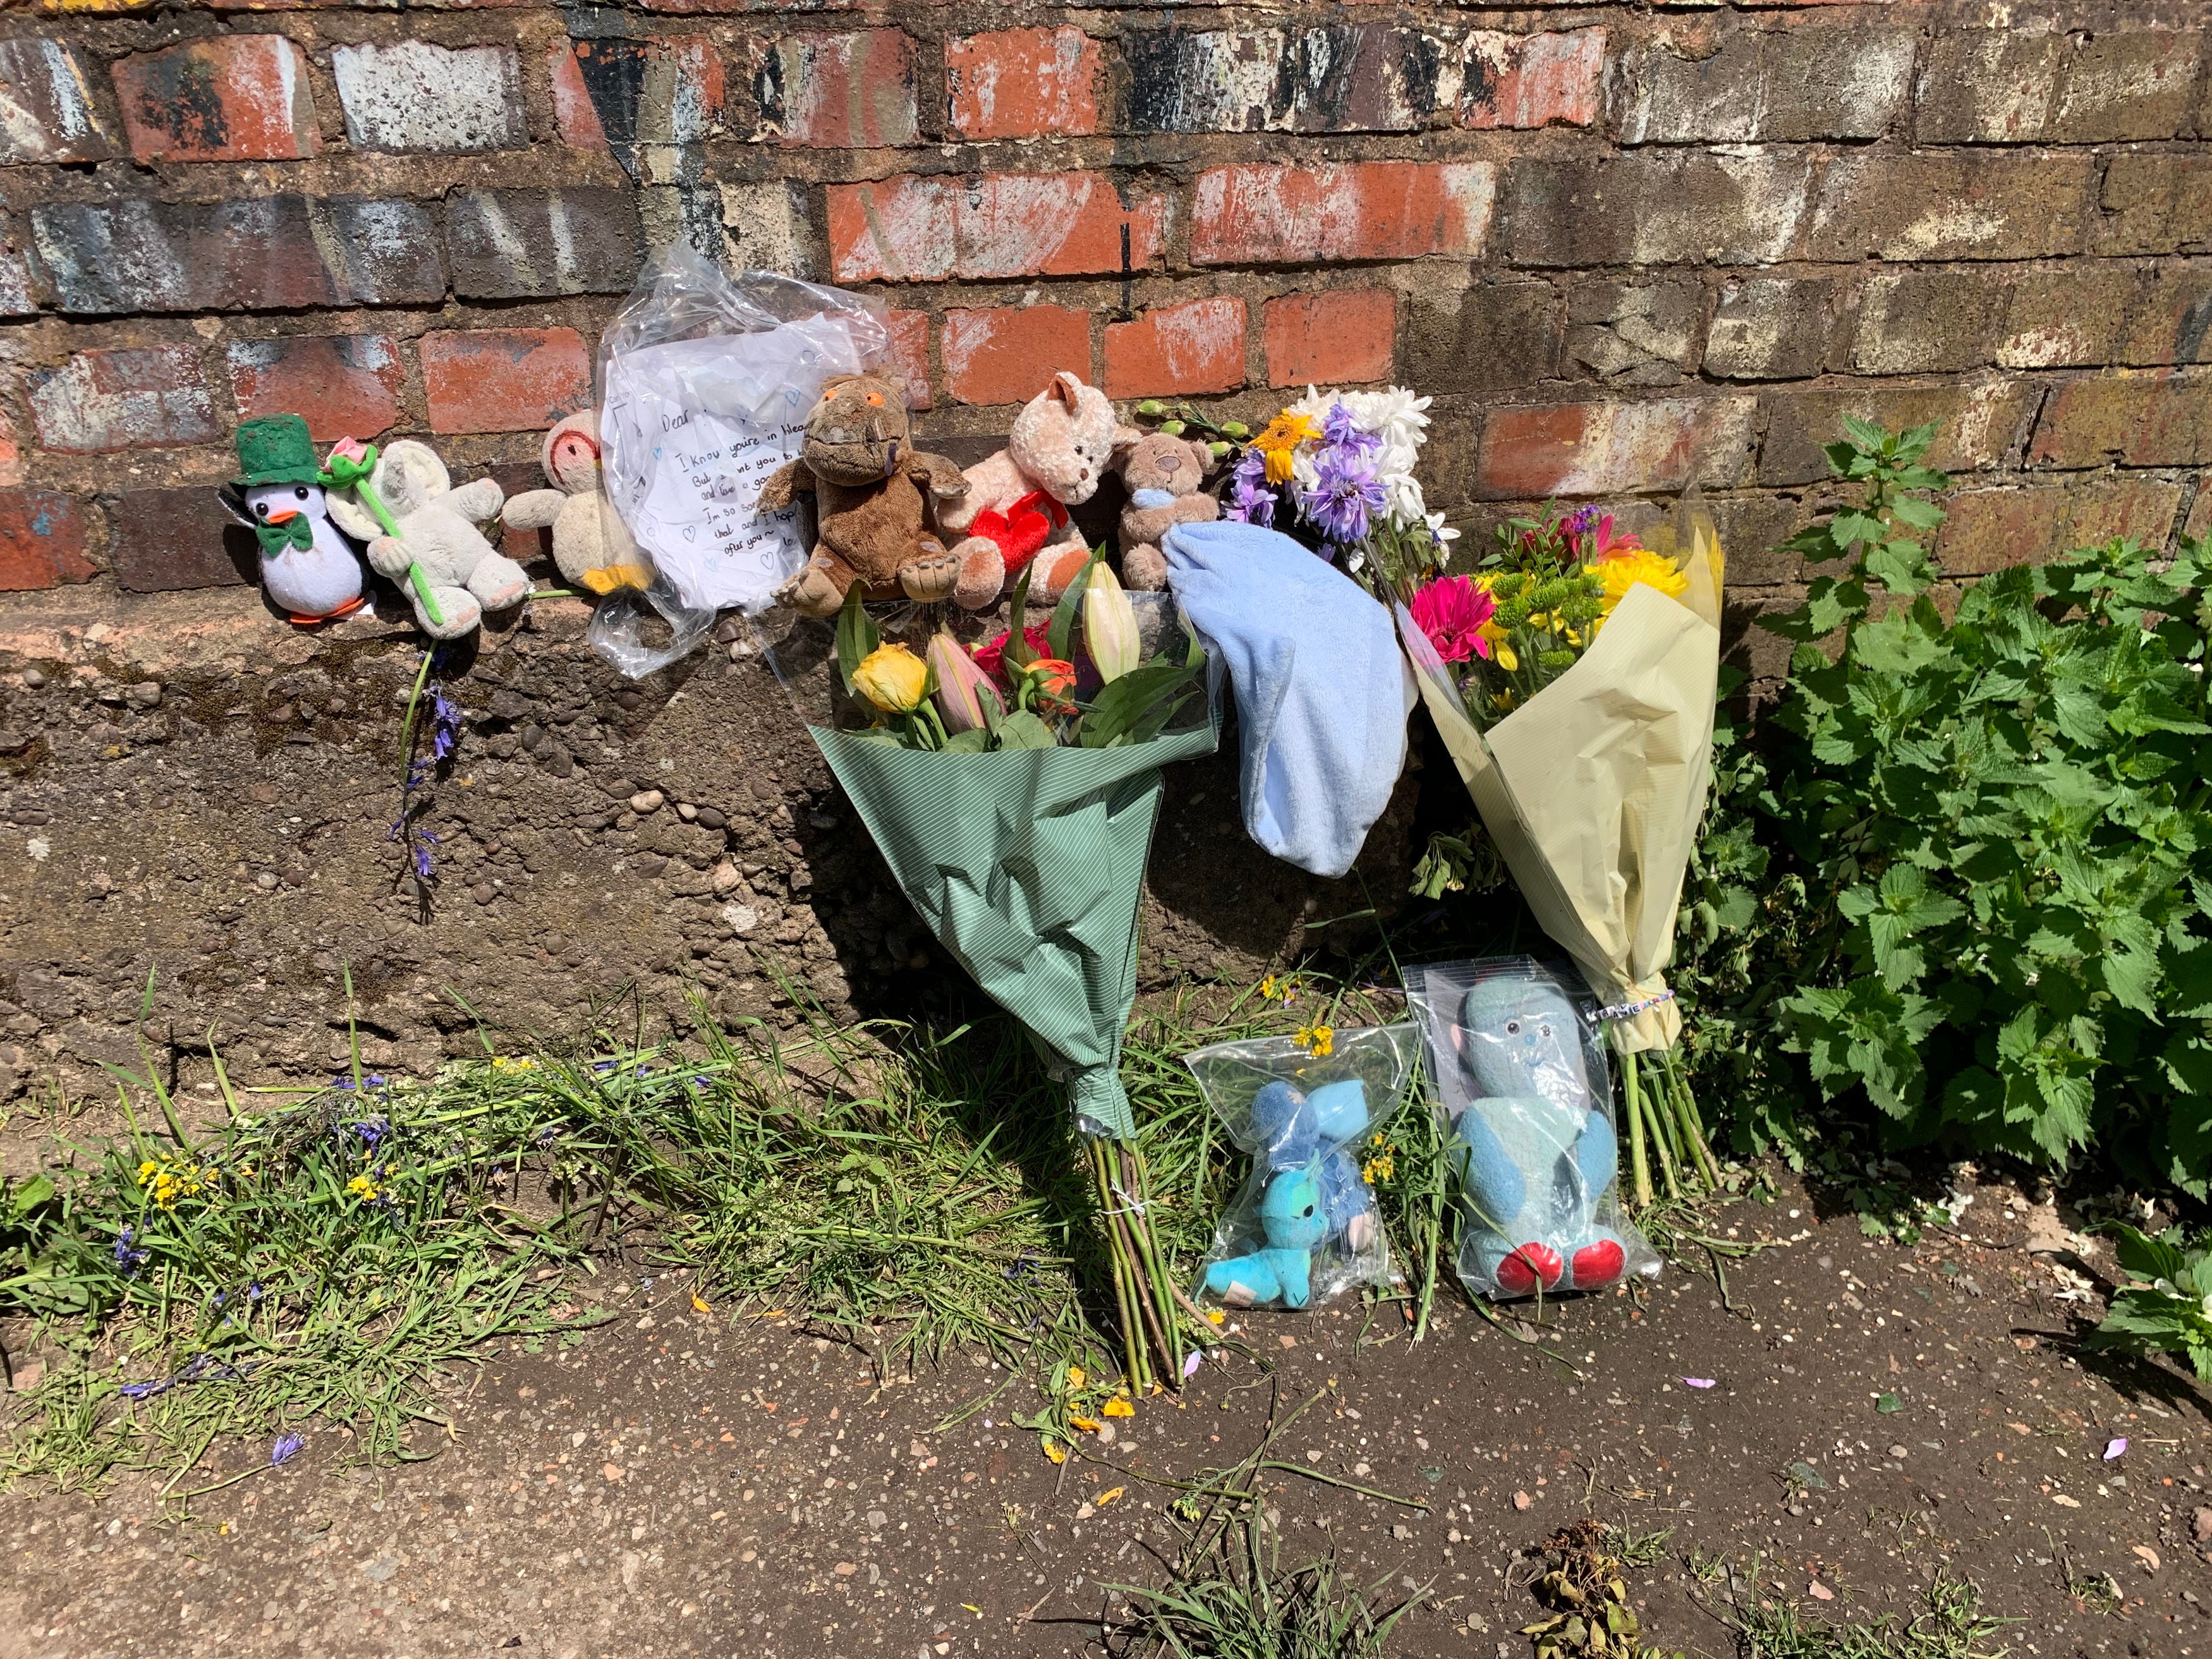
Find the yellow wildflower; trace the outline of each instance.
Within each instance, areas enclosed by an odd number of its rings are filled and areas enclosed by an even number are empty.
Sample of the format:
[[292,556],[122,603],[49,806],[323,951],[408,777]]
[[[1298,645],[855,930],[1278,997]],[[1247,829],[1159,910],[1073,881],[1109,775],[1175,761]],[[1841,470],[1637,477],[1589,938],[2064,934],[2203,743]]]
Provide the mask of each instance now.
[[138,1169],[138,1183],[157,1206],[164,1210],[173,1210],[180,1200],[210,1194],[219,1178],[220,1171],[211,1166],[199,1166],[185,1159],[167,1155],[142,1161]]
[[1221,1310],[1207,1310],[1206,1316],[1209,1322],[1218,1327],[1223,1324],[1225,1319],[1225,1311]]
[[1300,1029],[1296,1035],[1296,1042],[1315,1057],[1328,1057],[1333,1054],[1334,1031],[1331,1026],[1318,1022]]
[[1070,1417],[1071,1425],[1076,1429],[1089,1433],[1096,1433],[1101,1426],[1098,1420],[1078,1415]]
[[1264,977],[1259,988],[1260,994],[1263,999],[1271,1001],[1278,999],[1280,994],[1281,982],[1275,975],[1270,975]]
[[364,1202],[374,1202],[382,1196],[382,1190],[366,1175],[356,1175],[347,1183],[347,1190]]
[[1133,1416],[1133,1404],[1127,1399],[1118,1397],[1108,1401],[1102,1409],[1102,1415],[1108,1418],[1123,1418]]
[[1637,547],[1601,560],[1592,568],[1603,584],[1602,610],[1608,616],[1635,585],[1641,583],[1651,586],[1670,597],[1679,599],[1688,591],[1688,577],[1666,556]]
[[501,1055],[494,1055],[491,1063],[494,1070],[502,1072],[525,1072],[533,1068],[535,1065],[534,1060],[526,1056],[511,1058]]
[[1321,435],[1311,417],[1286,410],[1278,415],[1253,442],[1264,456],[1267,482],[1279,485],[1290,481],[1293,471],[1292,459],[1295,450],[1302,443]]
[[1068,1455],[1066,1449],[1048,1437],[1042,1439],[1042,1450],[1048,1460],[1055,1465],[1063,1464]]
[[878,708],[888,713],[911,713],[924,699],[928,680],[928,666],[901,643],[882,644],[863,659],[854,672],[854,688]]
[[1117,1486],[1102,1492],[1093,1502],[1095,1507],[1102,1508],[1119,1499],[1125,1494],[1126,1487]]
[[1070,1364],[1067,1370],[1067,1386],[1071,1391],[1081,1389],[1085,1384],[1086,1378],[1085,1372],[1079,1365]]
[[691,1304],[695,1311],[703,1314],[710,1311],[710,1304],[695,1291],[690,1295]]

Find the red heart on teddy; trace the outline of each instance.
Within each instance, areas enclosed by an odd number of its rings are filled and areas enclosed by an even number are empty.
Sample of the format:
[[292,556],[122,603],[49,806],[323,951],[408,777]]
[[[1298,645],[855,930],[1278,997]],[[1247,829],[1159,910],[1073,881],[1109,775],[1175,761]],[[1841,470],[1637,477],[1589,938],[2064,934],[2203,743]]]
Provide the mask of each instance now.
[[1036,489],[1017,499],[1003,512],[990,508],[976,514],[968,533],[992,541],[1000,550],[1007,575],[1012,576],[1031,560],[1055,530],[1067,522],[1066,511],[1048,492]]

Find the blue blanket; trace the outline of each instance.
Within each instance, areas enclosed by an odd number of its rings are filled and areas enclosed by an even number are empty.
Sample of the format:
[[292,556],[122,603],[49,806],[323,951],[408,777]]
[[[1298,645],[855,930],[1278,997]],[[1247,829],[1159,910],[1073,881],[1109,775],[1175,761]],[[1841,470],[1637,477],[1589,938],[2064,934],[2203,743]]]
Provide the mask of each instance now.
[[1384,810],[1402,770],[1413,684],[1401,657],[1389,611],[1334,567],[1280,532],[1241,523],[1220,521],[1176,524],[1162,541],[1170,589],[1218,665],[1231,679],[1239,714],[1242,800],[1248,832],[1270,854],[1318,875],[1338,878],[1351,869],[1370,827]]

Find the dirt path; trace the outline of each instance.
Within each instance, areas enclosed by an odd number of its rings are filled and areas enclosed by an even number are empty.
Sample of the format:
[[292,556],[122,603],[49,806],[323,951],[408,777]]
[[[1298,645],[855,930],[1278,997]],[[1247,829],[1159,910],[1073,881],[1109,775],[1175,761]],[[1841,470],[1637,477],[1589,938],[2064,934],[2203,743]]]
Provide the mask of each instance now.
[[[2019,1218],[1989,1201],[1913,1249],[1863,1240],[1852,1217],[1821,1220],[1800,1196],[1732,1208],[1723,1225],[1786,1243],[1730,1271],[1729,1309],[1713,1281],[1670,1269],[1641,1310],[1626,1296],[1557,1307],[1547,1357],[1458,1308],[1417,1348],[1389,1321],[1330,1314],[1244,1320],[1275,1376],[1246,1357],[1204,1367],[1182,1402],[1146,1401],[1114,1443],[1057,1469],[1007,1415],[1036,1410],[1034,1390],[1018,1382],[954,1428],[939,1424],[1007,1377],[966,1358],[911,1384],[878,1389],[854,1352],[791,1331],[781,1321],[696,1315],[684,1285],[630,1285],[617,1316],[568,1353],[503,1353],[455,1403],[458,1437],[430,1462],[340,1474],[341,1438],[324,1432],[293,1462],[196,1500],[190,1521],[162,1522],[151,1484],[128,1484],[101,1502],[19,1492],[1,1498],[0,1656],[306,1656],[515,1653],[589,1659],[689,1655],[1076,1655],[1094,1643],[1104,1582],[1158,1583],[1171,1493],[1140,1478],[1233,1463],[1256,1441],[1269,1413],[1322,1394],[1277,1443],[1280,1455],[1430,1505],[1425,1512],[1285,1475],[1275,1500],[1288,1564],[1334,1547],[1364,1575],[1435,1586],[1391,1650],[1403,1656],[1525,1654],[1527,1551],[1586,1508],[1639,1535],[1668,1532],[1658,1564],[1633,1574],[1650,1640],[1722,1656],[1734,1651],[1720,1562],[1822,1617],[1911,1616],[1939,1569],[1975,1579],[2016,1655],[2212,1655],[2212,1570],[2205,1558],[2212,1422],[2197,1395],[2170,1371],[2084,1370],[2066,1340],[2094,1304],[2055,1300],[2062,1283],[2026,1250]],[[238,1448],[200,1485],[250,1466]]]

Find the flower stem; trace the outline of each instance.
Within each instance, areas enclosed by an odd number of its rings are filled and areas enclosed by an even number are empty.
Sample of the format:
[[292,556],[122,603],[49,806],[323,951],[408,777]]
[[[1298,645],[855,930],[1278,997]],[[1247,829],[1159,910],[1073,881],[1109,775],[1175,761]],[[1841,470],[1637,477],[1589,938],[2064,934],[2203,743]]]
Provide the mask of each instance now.
[[1636,1208],[1646,1208],[1655,1200],[1646,1150],[1644,1125],[1638,1085],[1634,1054],[1621,1050],[1623,1083],[1630,1138],[1633,1196]]

